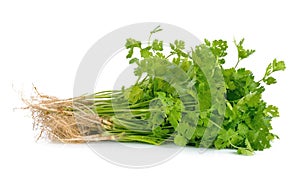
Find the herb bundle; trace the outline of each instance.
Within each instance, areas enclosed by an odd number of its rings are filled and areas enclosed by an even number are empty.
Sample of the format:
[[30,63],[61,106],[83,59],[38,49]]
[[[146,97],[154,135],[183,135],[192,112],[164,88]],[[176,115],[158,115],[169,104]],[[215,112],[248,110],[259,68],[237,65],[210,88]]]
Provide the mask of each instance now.
[[244,39],[238,42],[234,41],[238,54],[238,60],[235,67],[227,69],[223,68],[228,47],[227,42],[223,40],[206,41],[189,51],[185,50],[185,41],[177,40],[169,45],[170,49],[165,50],[164,42],[156,39],[151,42],[151,36],[162,29],[158,27],[151,32],[147,45],[132,38],[127,39],[125,46],[128,51],[127,58],[130,64],[135,64],[136,67],[134,73],[137,77],[136,83],[130,87],[119,90],[104,91],[79,97],[67,99],[60,99],[39,94],[26,101],[27,108],[31,110],[35,128],[41,131],[39,137],[46,136],[49,140],[71,143],[77,143],[94,141],[111,140],[125,142],[140,142],[158,145],[168,142],[173,142],[180,146],[190,146],[221,149],[237,149],[238,154],[252,155],[255,150],[263,150],[271,146],[271,141],[279,136],[272,133],[271,119],[279,116],[278,108],[265,102],[262,97],[266,85],[276,84],[276,79],[272,76],[274,72],[284,70],[285,66],[284,62],[275,59],[267,66],[265,75],[257,82],[252,72],[244,68],[239,68],[240,62],[256,51],[243,48]]

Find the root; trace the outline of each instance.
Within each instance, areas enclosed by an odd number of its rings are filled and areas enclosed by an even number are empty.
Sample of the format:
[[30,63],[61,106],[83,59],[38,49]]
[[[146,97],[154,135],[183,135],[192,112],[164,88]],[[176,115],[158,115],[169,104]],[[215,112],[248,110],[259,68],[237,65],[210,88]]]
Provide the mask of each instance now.
[[29,100],[23,99],[23,102],[27,105],[23,109],[28,109],[32,112],[33,126],[34,130],[40,131],[37,140],[41,138],[46,138],[50,140],[50,141],[68,143],[81,143],[93,141],[111,140],[115,140],[117,137],[108,133],[107,130],[111,128],[112,124],[109,120],[98,116],[92,109],[91,107],[93,103],[91,101],[87,100],[85,96],[67,99],[58,99],[58,98],[40,94],[35,87],[36,95],[32,96]]

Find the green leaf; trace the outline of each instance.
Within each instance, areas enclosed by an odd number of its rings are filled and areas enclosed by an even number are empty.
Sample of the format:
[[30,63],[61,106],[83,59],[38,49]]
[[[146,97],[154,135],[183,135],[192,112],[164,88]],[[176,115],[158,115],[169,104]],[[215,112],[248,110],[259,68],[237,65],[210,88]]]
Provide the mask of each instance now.
[[207,39],[204,39],[204,41],[207,46],[211,46],[211,42]]
[[173,127],[175,129],[176,129],[178,125],[181,120],[181,113],[183,106],[181,100],[177,99],[171,109],[171,113],[169,113],[168,118],[168,119],[170,123]]
[[175,45],[171,43],[170,44],[170,48],[173,50],[175,50]]
[[133,48],[129,48],[131,49],[129,50],[127,55],[126,58],[131,58],[133,54]]
[[206,128],[205,127],[201,127],[197,126],[197,127],[194,134],[196,137],[200,138],[204,135]]
[[244,38],[242,39],[238,42],[237,43],[235,39],[234,42],[234,43],[238,51],[238,59],[240,60],[244,59],[248,57],[256,51],[252,49],[246,49],[243,47],[244,39]]
[[250,143],[251,141],[251,146],[252,146],[254,150],[263,150],[267,148],[271,147],[270,141],[274,139],[274,136],[271,134],[270,134],[268,130],[250,130],[248,134],[248,139]]
[[160,25],[159,25],[153,29],[150,33],[151,34],[153,34],[161,31],[164,30],[160,28]]
[[133,104],[135,104],[137,101],[141,99],[143,94],[143,90],[138,86],[133,86],[132,88],[128,90],[129,94],[128,95],[128,101]]
[[246,137],[245,142],[246,147],[249,151],[253,151],[253,149],[248,139]]
[[236,132],[232,129],[227,130],[223,129],[220,130],[217,140],[214,143],[215,147],[218,149],[225,148],[231,146],[231,143],[235,143],[239,138],[238,135],[238,133]]
[[286,67],[284,61],[277,61],[277,59],[274,59],[272,64],[273,68],[273,72],[278,71],[282,71],[286,69]]
[[269,85],[277,83],[277,80],[273,77],[269,77],[265,79],[262,80],[267,84],[268,85]]
[[248,133],[249,129],[245,124],[240,123],[238,126],[238,133],[243,136],[244,136]]
[[152,44],[152,46],[153,50],[158,51],[163,51],[163,41],[159,41],[156,39],[155,39]]
[[278,107],[271,105],[268,106],[268,107],[264,109],[264,114],[267,116],[275,117],[279,117],[279,114]]
[[225,59],[224,59],[220,57],[224,57],[228,54],[227,53],[226,51],[228,47],[227,42],[228,41],[220,40],[214,40],[213,42],[209,42],[206,38],[205,40],[205,44],[209,47],[210,47],[211,50],[214,55],[219,61],[220,64],[224,64],[225,63]]
[[125,49],[128,49],[136,47],[140,48],[141,46],[141,42],[131,38],[128,38],[126,41],[125,47],[127,48]]
[[156,55],[157,57],[162,58],[166,58],[164,54],[159,52],[157,52]]
[[181,40],[175,40],[175,42],[174,43],[177,49],[184,50],[185,48],[185,42]]
[[151,114],[150,121],[151,125],[162,125],[165,119],[165,115],[164,112],[160,111],[156,110],[158,111],[152,111]]
[[138,58],[134,58],[130,60],[129,63],[129,64],[138,63],[139,61],[139,59]]
[[179,146],[185,146],[188,142],[186,138],[182,136],[177,134],[174,139],[174,143]]
[[188,140],[190,140],[194,134],[196,129],[196,127],[191,127],[187,129],[184,135]]
[[186,130],[190,128],[189,124],[187,123],[180,123],[176,129],[176,131],[180,133],[180,134],[184,134]]
[[147,58],[153,55],[152,52],[148,51],[150,50],[149,46],[148,48],[141,49],[140,51],[141,57],[146,58]]
[[267,66],[265,74],[262,80],[268,85],[273,84],[275,84],[277,82],[276,79],[270,76],[271,74],[277,71],[282,71],[286,69],[286,67],[284,61],[277,61],[277,59],[274,59],[272,63],[271,63]]
[[246,147],[239,147],[237,151],[238,154],[240,154],[248,156],[252,156],[254,153],[254,151],[248,139],[246,137],[245,142]]
[[168,129],[164,129],[160,126],[156,126],[158,127],[155,127],[152,131],[154,135],[154,136],[158,137],[162,137],[166,136],[169,131]]
[[254,154],[253,151],[243,148],[239,148],[237,152],[239,154],[247,156],[252,156]]

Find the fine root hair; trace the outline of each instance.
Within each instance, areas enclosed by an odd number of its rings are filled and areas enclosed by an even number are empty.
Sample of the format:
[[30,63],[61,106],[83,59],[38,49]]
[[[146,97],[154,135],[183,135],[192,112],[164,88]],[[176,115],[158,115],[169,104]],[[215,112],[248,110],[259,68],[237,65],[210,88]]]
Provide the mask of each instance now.
[[28,99],[22,99],[25,105],[24,109],[30,109],[33,121],[33,128],[40,133],[38,133],[37,140],[44,138],[54,142],[73,143],[81,143],[94,141],[111,140],[115,140],[117,137],[113,135],[109,134],[107,130],[111,128],[112,123],[108,118],[100,117],[93,111],[92,107],[93,103],[84,96],[66,99],[59,99],[55,97],[40,94],[34,86],[35,94]]

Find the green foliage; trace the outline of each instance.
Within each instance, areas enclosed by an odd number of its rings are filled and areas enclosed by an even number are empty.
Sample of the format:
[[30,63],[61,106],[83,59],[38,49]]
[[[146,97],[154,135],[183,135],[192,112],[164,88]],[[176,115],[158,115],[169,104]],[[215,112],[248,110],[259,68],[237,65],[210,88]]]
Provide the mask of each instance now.
[[273,76],[272,78],[271,74],[277,71],[282,71],[286,69],[285,63],[282,61],[277,61],[277,59],[274,59],[272,63],[271,63],[267,66],[265,74],[263,78],[262,77],[263,82],[264,82],[268,85],[277,83],[277,81]]
[[237,43],[234,39],[234,43],[237,49],[238,53],[238,59],[239,61],[248,57],[255,52],[255,50],[249,49],[244,49],[243,45],[244,41],[244,38],[242,39],[238,42]]
[[[270,74],[286,69],[284,62],[275,60],[269,64],[261,81],[256,81],[253,72],[244,68],[236,68],[240,61],[250,56],[256,51],[243,48],[244,38],[238,42],[234,41],[238,54],[238,61],[235,67],[226,69],[222,67],[225,62],[228,47],[227,41],[221,40],[208,41],[206,38],[204,43],[197,46],[190,52],[185,51],[185,41],[177,40],[170,44],[171,49],[169,53],[164,52],[163,42],[156,39],[150,41],[152,34],[163,30],[157,26],[150,34],[148,44],[144,46],[141,42],[131,38],[127,39],[125,46],[128,51],[127,57],[130,64],[137,64],[134,72],[138,79],[135,85],[122,91],[122,95],[117,97],[118,105],[122,110],[120,117],[115,118],[115,125],[111,133],[123,133],[119,141],[136,141],[156,144],[160,144],[169,139],[179,146],[189,145],[193,146],[214,147],[218,149],[236,149],[238,154],[251,155],[257,150],[261,150],[271,147],[271,141],[278,137],[271,132],[272,128],[271,123],[272,118],[279,116],[278,108],[272,105],[268,105],[262,98],[265,87],[261,85],[262,81],[268,85],[278,82]],[[122,109],[126,102],[130,103],[128,108]],[[140,53],[134,54],[135,50]]]
[[131,58],[133,54],[134,48],[141,48],[141,42],[131,38],[128,38],[125,45],[126,49],[129,49],[128,53],[126,57],[127,58]]
[[153,29],[150,33],[150,36],[155,33],[162,31],[162,28],[161,30],[160,25],[159,25]]
[[228,47],[227,42],[228,41],[220,40],[215,40],[212,42],[211,42],[206,39],[204,40],[206,45],[209,46],[212,52],[215,56],[217,58],[218,58],[220,64],[224,64],[225,63],[225,59],[221,57],[225,57],[227,54],[226,50],[227,50]]
[[153,50],[158,51],[163,51],[163,41],[159,41],[156,39],[155,39],[152,44],[152,46]]
[[142,95],[143,95],[143,91],[140,87],[136,85],[137,86],[134,86],[129,89],[128,88],[124,94],[125,99],[127,99],[130,103],[134,104],[141,99]]

